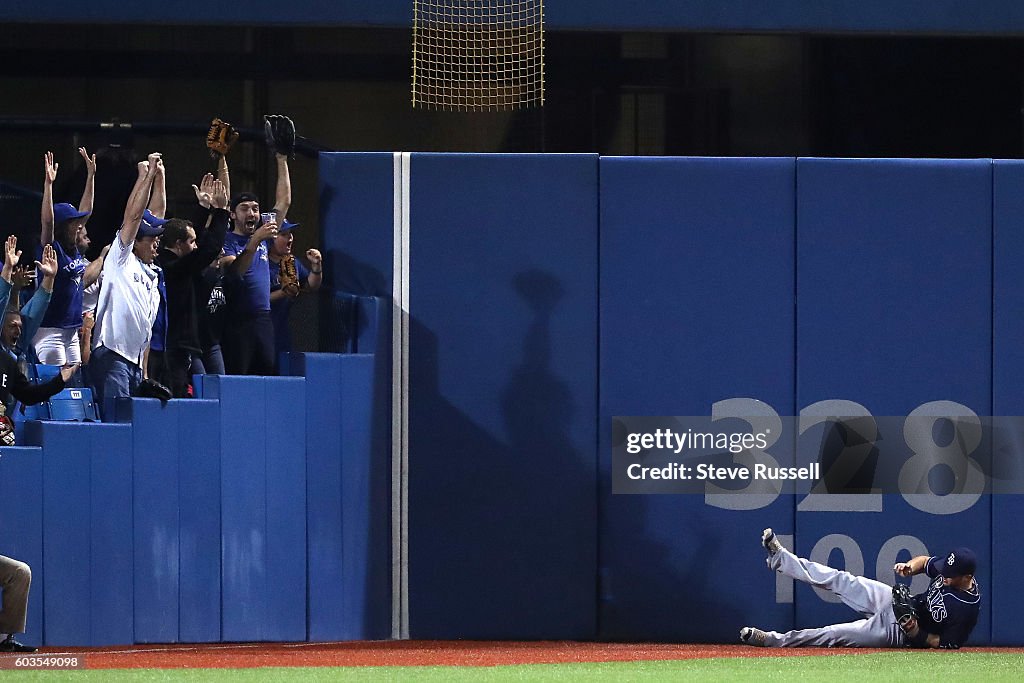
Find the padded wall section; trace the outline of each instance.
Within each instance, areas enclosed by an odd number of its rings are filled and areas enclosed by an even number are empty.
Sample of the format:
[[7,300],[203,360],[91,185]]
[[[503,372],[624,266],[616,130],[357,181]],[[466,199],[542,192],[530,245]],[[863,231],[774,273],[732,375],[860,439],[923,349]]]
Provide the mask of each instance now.
[[299,378],[277,377],[208,376],[204,382],[204,396],[221,401],[221,464],[220,469],[222,556],[222,639],[226,641],[298,641],[306,638],[306,428],[304,381]]
[[597,157],[592,155],[457,155],[411,155],[409,417],[409,609],[411,638],[586,639],[595,636],[594,569],[596,549],[595,448],[597,305]]
[[711,415],[716,402],[741,399],[718,407],[715,414],[752,415],[758,401],[779,415],[792,414],[794,375],[794,161],[790,159],[671,159],[601,158],[601,391],[599,421],[601,475],[600,638],[605,639],[734,642],[738,627],[750,623],[784,626],[792,620],[792,605],[776,602],[774,575],[765,570],[759,536],[764,521],[773,520],[780,533],[791,533],[792,497],[780,497],[754,512],[737,509],[752,505],[750,496],[735,494],[709,500],[697,495],[612,495],[610,491],[611,417],[618,415]]
[[[307,436],[307,525],[308,525],[309,640],[380,640],[390,637],[390,456],[385,426],[376,411],[373,391],[374,358],[370,355],[292,354],[290,360],[293,373],[306,375],[308,423],[315,426]],[[385,438],[374,438],[374,429],[385,428]]]
[[[839,399],[856,402],[874,416],[904,416],[927,402],[951,400],[982,416],[992,411],[992,169],[986,160],[798,160],[798,367],[797,404],[803,409],[821,401]],[[817,556],[892,584],[891,562],[925,550],[936,554],[961,544],[978,551],[983,608],[971,642],[982,643],[990,641],[991,499],[985,495],[958,512],[953,497],[938,505],[942,512],[925,512],[898,494],[846,504],[834,499],[815,510],[798,500],[797,553]],[[796,593],[798,626],[851,620],[855,614],[839,604],[827,604],[803,585]],[[881,432],[879,443],[905,443],[899,421],[896,428]],[[853,511],[862,506],[874,511]]]
[[85,423],[29,423],[25,426],[28,443],[41,445],[43,461],[43,537],[44,559],[43,581],[45,640],[46,645],[106,645],[132,643],[134,630],[133,585],[132,432],[128,425]]
[[150,399],[125,401],[118,405],[118,422],[132,422],[133,452],[134,575],[135,605],[135,641],[140,643],[161,642],[178,642],[179,566],[179,470],[180,434],[190,426],[181,424],[177,408],[179,400],[162,407],[160,400]]
[[[999,160],[994,163],[993,214],[994,285],[993,290],[993,415],[1024,416],[1024,346],[1021,342],[1024,337],[1024,263],[1020,257],[1024,250],[1024,162]],[[1018,589],[1015,569],[1024,552],[1024,539],[1020,533],[1019,520],[1024,518],[1024,498],[1018,495],[993,495],[992,500],[992,580],[990,591],[996,598],[991,601],[992,640],[995,645],[1021,645],[1020,616],[1024,611],[1024,597]],[[1013,462],[1024,463],[1024,437],[1010,433],[997,441],[996,447],[1017,454]]]
[[[321,350],[336,352],[350,350],[353,339],[352,326],[358,313],[352,309],[351,294],[381,297],[390,302],[392,298],[395,188],[395,153],[326,153],[319,156],[320,207],[326,286],[341,294],[332,299],[324,297],[328,302],[321,310]],[[385,322],[390,331],[390,307]]]
[[41,449],[34,447],[0,447],[0,527],[3,531],[0,546],[0,554],[22,561],[30,566],[35,591],[30,596],[25,634],[18,636],[19,642],[34,646],[42,645],[44,632],[42,591],[40,587],[44,585],[43,540],[43,500],[40,494],[43,489],[43,465]]
[[120,400],[117,407],[117,421],[131,423],[133,439],[134,579],[135,642],[214,642],[220,640],[220,512],[219,465],[220,443],[218,402],[207,400],[171,401],[164,405],[153,399]]

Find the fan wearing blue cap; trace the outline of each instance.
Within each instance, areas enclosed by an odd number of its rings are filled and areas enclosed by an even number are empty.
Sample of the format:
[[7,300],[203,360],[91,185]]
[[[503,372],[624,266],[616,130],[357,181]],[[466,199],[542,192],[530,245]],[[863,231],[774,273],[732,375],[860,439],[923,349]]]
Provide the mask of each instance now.
[[[300,225],[284,220],[277,237],[267,242],[269,258],[271,316],[273,322],[275,338],[275,348],[278,354],[291,351],[291,341],[288,323],[288,319],[293,302],[301,293],[317,291],[322,283],[323,261],[319,250],[312,248],[307,250],[305,255],[310,264],[309,269],[293,255],[294,229]],[[282,286],[281,275],[282,262],[294,261],[297,282]]]
[[89,156],[83,147],[78,150],[86,162],[87,174],[85,187],[79,209],[68,203],[53,204],[53,185],[57,176],[59,164],[54,161],[52,151],[44,154],[44,182],[41,214],[40,257],[43,245],[51,244],[56,252],[58,269],[50,302],[39,328],[32,340],[35,352],[40,362],[51,365],[67,365],[81,362],[79,331],[83,323],[82,291],[89,283],[87,279],[95,280],[99,272],[98,267],[87,271],[88,261],[84,255],[90,244],[86,226],[93,204],[96,163],[95,155]]
[[126,206],[122,224],[115,237],[103,265],[102,275],[103,281],[97,307],[89,374],[102,418],[108,421],[114,419],[113,407],[117,398],[131,396],[142,383],[144,354],[150,342],[161,299],[159,274],[153,263],[157,255],[165,221],[146,210],[161,161],[160,153],[153,153],[138,165],[139,175]]

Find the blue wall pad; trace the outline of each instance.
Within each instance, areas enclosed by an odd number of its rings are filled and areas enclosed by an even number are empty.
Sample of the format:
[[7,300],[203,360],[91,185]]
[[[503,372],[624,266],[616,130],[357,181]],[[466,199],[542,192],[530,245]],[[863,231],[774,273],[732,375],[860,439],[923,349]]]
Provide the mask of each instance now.
[[[1024,232],[1021,228],[1021,218],[1024,214],[1024,162],[996,160],[993,166],[993,225],[994,282],[993,291],[993,397],[992,414],[997,415],[1024,415],[1024,396],[1020,389],[1024,381],[1024,302],[1024,268],[1019,255],[1024,251]],[[992,643],[998,645],[1019,645],[1022,641],[1019,616],[1024,612],[1024,597],[1019,590],[1015,568],[1024,553],[1024,539],[1020,534],[1019,520],[1024,518],[1024,498],[1018,495],[993,495],[992,500],[992,578],[988,592],[997,597],[991,601]],[[996,443],[997,448],[1011,448],[1019,454],[1024,450],[1024,440],[1015,439]],[[1024,461],[1024,457],[1018,457],[1017,462]]]
[[326,153],[320,155],[320,209],[322,229],[322,248],[325,258],[325,285],[340,294],[332,300],[327,299],[321,310],[321,349],[332,351],[352,350],[340,345],[341,340],[351,343],[351,327],[358,312],[351,309],[351,295],[366,295],[384,297],[390,301],[392,297],[395,175],[395,153]]
[[305,382],[302,378],[273,377],[265,379],[266,470],[266,526],[267,560],[266,575],[270,592],[264,587],[264,601],[270,617],[265,625],[264,638],[271,640],[304,640],[307,634],[306,493],[306,434],[309,427],[306,414]]
[[[979,415],[991,414],[992,336],[992,169],[989,161],[799,159],[798,164],[797,405],[804,410],[823,400],[853,401],[873,416],[903,416],[929,402],[952,401]],[[899,495],[869,496],[856,502],[831,500],[816,509],[800,499],[797,510],[797,548],[800,553],[832,557],[832,561],[892,584],[891,563],[924,550],[938,554],[955,545],[971,545],[978,553],[984,607],[971,642],[988,643],[992,613],[986,589],[991,575],[991,500],[984,496],[958,512],[955,498],[946,496],[944,514],[923,511]],[[853,613],[841,605],[827,603],[801,585],[796,596],[798,626],[851,620]],[[900,424],[879,422],[880,445],[894,448],[905,442]],[[924,588],[919,578],[914,590]]]
[[292,354],[292,369],[307,376],[307,420],[310,425],[333,425],[333,429],[313,428],[307,436],[307,502],[309,589],[309,640],[317,641],[389,638],[390,632],[390,455],[387,438],[373,438],[375,419],[373,387],[374,357],[366,355]]
[[205,397],[220,400],[222,573],[222,638],[226,641],[268,640],[304,640],[306,632],[305,489],[305,400],[303,380],[296,378],[208,376],[204,383]]
[[179,423],[187,426],[179,436],[178,469],[179,545],[179,638],[181,642],[215,642],[221,640],[221,525],[220,494],[221,412],[219,402],[210,400],[178,401]]
[[0,447],[0,527],[3,531],[3,540],[0,546],[0,553],[28,564],[31,568],[33,584],[29,599],[26,633],[18,637],[19,641],[29,645],[38,646],[42,644],[44,631],[43,616],[43,505],[41,493],[43,489],[43,465],[41,449],[36,447]]
[[153,399],[135,399],[118,403],[118,422],[131,422],[133,438],[135,642],[214,642],[220,640],[220,517],[219,456],[220,452],[219,405],[215,400],[174,400],[165,405]]
[[44,619],[46,645],[100,645],[133,643],[132,434],[129,425],[86,423],[29,422],[26,426],[27,441],[43,446],[43,469]]
[[164,406],[157,399],[134,399],[117,405],[117,421],[131,423],[133,444],[134,583],[135,643],[172,643],[178,641],[179,569],[179,469],[180,436],[192,427],[181,423],[178,406],[184,401],[173,401]]
[[409,368],[409,629],[412,638],[592,638],[595,633],[594,560],[596,555],[595,448],[597,300],[597,157],[593,155],[453,155],[413,154],[411,160],[411,322]]
[[[785,628],[792,620],[792,605],[776,594],[775,576],[766,570],[759,540],[762,523],[774,523],[780,533],[792,533],[793,499],[786,495],[758,502],[757,512],[727,508],[753,505],[754,498],[740,493],[706,499],[696,495],[611,495],[610,488],[612,416],[700,415],[747,416],[756,408],[789,416],[794,404],[794,159],[671,159],[601,158],[600,410],[599,414],[601,533],[600,639],[734,642],[738,628],[748,623]],[[730,568],[724,572],[708,571],[716,566]]]
[[325,270],[326,284],[337,291],[358,295],[384,296],[390,299],[393,270],[394,198],[394,177],[395,155],[391,153],[326,153],[320,155],[319,176],[323,252],[328,262]]

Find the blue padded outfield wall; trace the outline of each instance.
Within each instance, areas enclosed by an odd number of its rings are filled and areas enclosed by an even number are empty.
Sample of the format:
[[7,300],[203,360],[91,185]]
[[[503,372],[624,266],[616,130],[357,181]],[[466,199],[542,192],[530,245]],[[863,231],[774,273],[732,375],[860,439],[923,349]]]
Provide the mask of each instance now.
[[[613,496],[610,492],[611,417],[618,415],[708,415],[714,408],[720,417],[751,415],[753,398],[780,415],[793,414],[794,318],[793,314],[795,166],[793,159],[669,159],[601,158],[601,284],[600,501],[600,637],[615,640],[645,638],[697,641],[734,641],[737,621],[789,626],[793,610],[773,601],[775,580],[771,572],[757,572],[764,554],[757,542],[737,543],[736,539],[757,539],[763,519],[792,520],[792,496],[763,501],[754,495]],[[719,574],[749,575],[743,590],[724,590],[729,579]],[[765,504],[757,513],[733,509],[734,505]],[[719,614],[721,619],[680,618],[686,614]],[[729,573],[708,570],[729,565]]]
[[[781,462],[806,440],[831,438],[829,416],[861,414],[878,432],[856,434],[869,446],[917,446],[898,427],[908,414],[1020,415],[1024,326],[1024,163],[1015,161],[642,158],[599,158],[594,155],[335,154],[322,155],[320,174],[327,278],[325,346],[346,353],[290,354],[277,378],[205,377],[196,401],[124,400],[113,424],[26,422],[21,446],[0,449],[0,552],[27,560],[35,572],[26,642],[49,645],[410,638],[732,641],[743,624],[782,629],[856,618],[852,612],[765,569],[760,529],[770,524],[800,553],[890,582],[894,561],[966,543],[978,552],[983,605],[973,644],[1024,645],[1014,569],[1024,556],[1024,540],[1013,526],[1024,504],[1014,495],[946,495],[939,482],[930,494],[908,495],[612,495],[609,480],[612,416],[704,415],[774,427],[782,416],[800,415],[803,434],[765,449]],[[1011,432],[995,447],[1021,451]]]
[[387,463],[386,439],[372,439],[373,358],[365,355],[289,354],[284,364],[292,377],[206,377],[199,400],[122,400],[117,407],[117,424],[27,421],[24,447],[0,448],[0,552],[29,562],[33,576],[26,643],[56,646],[189,642],[383,639],[390,633],[388,502],[378,463]]
[[[992,595],[1011,591],[1012,571],[1024,550],[1009,521],[1020,506],[1015,496],[898,495],[616,496],[610,493],[611,418],[616,415],[752,416],[764,426],[786,415],[801,415],[802,439],[825,439],[829,415],[863,415],[884,430],[911,413],[1012,414],[1022,412],[1014,393],[1024,367],[1017,341],[1024,298],[1016,255],[1024,245],[1024,165],[983,160],[894,160],[601,158],[582,157],[411,154],[401,163],[393,155],[329,154],[322,156],[321,181],[330,203],[324,241],[356,294],[401,300],[408,314],[408,625],[414,638],[582,638],[732,642],[744,624],[781,629],[855,619],[853,612],[765,569],[759,531],[770,524],[799,552],[891,583],[893,562],[966,543],[978,550],[984,607],[972,643],[1024,644],[1012,607],[996,608]],[[374,207],[364,196],[368,175],[384,185],[371,190],[384,204]],[[394,258],[408,253],[405,300]],[[766,449],[782,461],[797,444],[789,440]],[[905,438],[886,430],[875,439]]]

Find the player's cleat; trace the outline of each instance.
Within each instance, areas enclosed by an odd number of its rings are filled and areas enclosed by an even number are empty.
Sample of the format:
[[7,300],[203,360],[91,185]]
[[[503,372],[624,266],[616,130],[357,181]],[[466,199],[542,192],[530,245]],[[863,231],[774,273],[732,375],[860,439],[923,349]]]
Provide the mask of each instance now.
[[766,633],[762,630],[755,627],[750,627],[748,626],[741,629],[739,635],[741,641],[746,644],[753,646],[762,647],[766,647]]
[[762,544],[768,553],[769,557],[773,556],[784,548],[783,547],[771,528],[765,528],[762,534]]
[[24,645],[15,640],[12,635],[8,635],[8,637],[0,643],[0,652],[9,652],[32,653],[37,651],[37,648],[30,646]]

